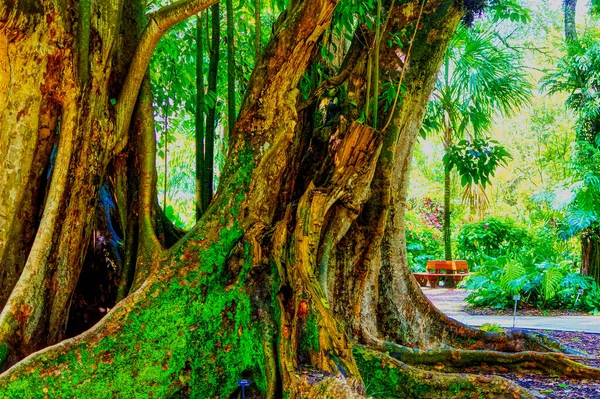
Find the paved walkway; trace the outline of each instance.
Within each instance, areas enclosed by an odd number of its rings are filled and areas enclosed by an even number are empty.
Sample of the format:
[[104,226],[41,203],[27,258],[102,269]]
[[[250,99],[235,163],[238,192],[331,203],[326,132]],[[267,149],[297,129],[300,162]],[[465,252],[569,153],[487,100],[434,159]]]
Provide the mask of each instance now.
[[[511,328],[513,325],[513,316],[478,315],[470,315],[463,311],[465,305],[464,298],[468,295],[462,290],[456,290],[440,288],[433,289],[429,288],[423,288],[423,291],[437,308],[449,316],[465,324],[475,326],[480,326],[487,323],[494,323],[499,325],[504,328]],[[595,333],[600,333],[600,316],[591,316],[554,316],[550,317],[532,316],[516,316],[515,328],[572,331],[579,331]]]

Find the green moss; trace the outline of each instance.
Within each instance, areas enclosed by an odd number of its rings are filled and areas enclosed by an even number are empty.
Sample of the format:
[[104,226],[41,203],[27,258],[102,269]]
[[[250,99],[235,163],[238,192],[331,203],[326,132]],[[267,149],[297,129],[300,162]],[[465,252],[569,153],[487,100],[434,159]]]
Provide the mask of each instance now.
[[432,387],[413,377],[404,370],[392,363],[383,361],[380,357],[374,356],[371,351],[356,347],[353,352],[357,365],[365,383],[367,396],[371,396],[375,398],[397,399],[412,398],[421,398],[428,392],[432,390]]
[[[115,333],[97,342],[78,345],[65,352],[38,356],[36,366],[30,370],[21,370],[17,380],[11,381],[9,377],[0,378],[0,398],[104,398],[109,397],[133,399],[184,396],[199,398],[228,397],[237,387],[237,380],[243,377],[244,372],[251,371],[253,383],[264,394],[266,390],[265,364],[261,328],[253,314],[250,297],[250,289],[245,282],[252,265],[250,245],[244,247],[245,262],[240,272],[238,281],[231,283],[227,262],[236,245],[243,237],[244,231],[233,212],[229,212],[217,237],[204,236],[204,232],[198,232],[173,252],[171,268],[178,269],[189,263],[198,266],[194,270],[168,277],[165,269],[148,290],[149,295],[130,309],[125,325]],[[242,183],[235,188],[238,195],[227,197],[227,209],[239,209],[247,190]],[[236,175],[240,183],[248,181],[252,166]],[[201,240],[211,239],[211,242],[199,244]]]
[[[243,231],[237,227],[222,232],[220,240],[201,256],[201,272],[208,266],[214,273],[193,273],[183,279],[172,281],[167,290],[149,290],[160,294],[145,302],[143,308],[136,309],[118,335],[105,338],[92,348],[83,345],[57,357],[42,361],[43,370],[69,365],[55,377],[41,377],[38,372],[22,375],[20,380],[0,389],[0,396],[11,398],[36,397],[42,397],[45,386],[49,398],[81,397],[90,398],[116,397],[131,398],[165,397],[186,389],[194,397],[202,398],[215,397],[235,390],[244,370],[255,370],[254,380],[263,392],[266,388],[263,366],[264,358],[259,330],[251,318],[250,298],[243,284],[236,284],[228,289],[224,288],[226,278],[224,269],[214,272],[211,265],[223,265],[233,243],[241,238]],[[200,287],[209,287],[204,300]]]
[[458,335],[459,336],[457,336],[453,338],[455,342],[459,344],[459,346],[464,347],[472,346],[478,342],[476,338],[471,337],[467,337]]
[[461,384],[460,382],[456,382],[449,385],[448,390],[452,395],[457,395],[461,390]]
[[[459,398],[471,398],[475,394],[483,399],[483,391],[467,379],[457,381],[450,375],[442,377],[436,381],[427,376],[428,371],[411,371],[408,366],[397,364],[384,354],[360,347],[355,347],[353,352],[357,365],[365,383],[367,394],[375,398],[387,398],[392,399],[399,398],[416,399],[424,397],[430,393],[435,393],[436,397]],[[431,384],[426,383],[429,378]]]
[[0,343],[0,369],[2,369],[8,355],[8,347],[6,344],[2,343]]
[[307,319],[304,329],[303,334],[303,338],[301,344],[302,349],[306,350],[317,351],[320,349],[319,338],[319,330],[314,312],[310,312]]

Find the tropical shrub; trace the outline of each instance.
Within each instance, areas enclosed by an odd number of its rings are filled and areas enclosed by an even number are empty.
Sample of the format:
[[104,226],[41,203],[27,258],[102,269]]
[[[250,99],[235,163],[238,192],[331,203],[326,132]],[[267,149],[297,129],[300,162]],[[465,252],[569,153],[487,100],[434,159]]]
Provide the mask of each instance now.
[[532,239],[526,230],[517,226],[513,221],[500,219],[494,217],[490,217],[480,222],[467,224],[463,226],[457,238],[458,249],[460,256],[472,261],[476,261],[484,257],[499,257],[505,255],[510,252],[514,252],[516,248],[521,248],[532,241]]
[[[540,262],[535,262],[535,257],[522,253],[514,256],[487,257],[485,262],[475,271],[466,283],[466,289],[471,292],[466,300],[473,306],[488,307],[499,309],[510,308],[513,304],[513,296],[519,294],[523,303],[541,309],[578,309],[598,312],[600,308],[600,292],[592,278],[583,276],[578,271],[571,260],[548,260]],[[578,290],[583,289],[583,295],[578,299]]]
[[567,55],[559,61],[557,69],[546,75],[542,80],[542,88],[549,93],[566,92],[568,96],[565,105],[574,112],[577,118],[576,129],[576,139],[572,166],[573,178],[568,184],[572,192],[571,200],[566,205],[563,233],[568,237],[576,234],[581,236],[582,268],[585,272],[595,277],[596,282],[600,284],[600,211],[600,169],[599,165],[600,157],[600,46],[599,42],[600,32],[596,26],[584,32],[583,36],[568,45]]
[[427,212],[422,209],[421,211],[409,210],[406,213],[406,239],[408,263],[413,272],[424,272],[428,260],[439,259],[443,256],[443,250],[441,233],[439,229],[435,227],[434,221],[436,217],[434,213]]
[[546,228],[542,228],[530,231],[511,220],[493,217],[489,217],[480,222],[467,224],[463,226],[457,238],[458,251],[461,256],[475,264],[479,264],[481,259],[488,257],[496,258],[519,252],[530,253],[539,260],[544,260],[558,256],[558,252],[554,245],[558,237]]
[[583,298],[580,299],[581,305],[584,309],[596,315],[600,314],[600,286],[594,281],[589,289],[584,294]]

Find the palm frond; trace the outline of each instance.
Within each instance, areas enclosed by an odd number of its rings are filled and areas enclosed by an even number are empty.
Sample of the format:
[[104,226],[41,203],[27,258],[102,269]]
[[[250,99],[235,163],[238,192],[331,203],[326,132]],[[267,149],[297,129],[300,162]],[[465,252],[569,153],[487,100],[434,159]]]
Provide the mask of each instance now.
[[579,209],[572,209],[567,212],[565,216],[564,222],[559,229],[559,236],[563,239],[568,239],[585,230],[598,220],[596,212]]
[[529,101],[532,87],[525,72],[520,56],[499,41],[492,30],[485,31],[477,27],[467,28],[460,26],[451,42],[431,100],[435,105],[429,107],[426,119],[429,126],[433,126],[431,119],[438,118],[437,126],[444,125],[446,116],[450,120],[458,140],[462,139],[467,131],[476,137],[483,134],[490,126],[494,116],[511,114]]

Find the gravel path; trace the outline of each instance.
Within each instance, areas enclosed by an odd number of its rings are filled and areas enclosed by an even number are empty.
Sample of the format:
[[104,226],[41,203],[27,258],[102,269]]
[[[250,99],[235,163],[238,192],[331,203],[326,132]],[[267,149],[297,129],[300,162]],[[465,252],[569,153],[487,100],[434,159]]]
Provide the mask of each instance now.
[[[503,373],[499,375],[512,380],[531,391],[537,398],[556,399],[600,399],[600,381],[568,379],[563,378],[514,373]],[[512,317],[504,315],[497,315],[492,311],[478,311],[476,316],[469,315],[474,311],[467,308],[464,300],[468,294],[463,289],[437,289],[423,288],[424,292],[436,307],[448,315],[460,321],[486,320],[491,323],[498,322],[504,323],[507,319],[512,321]],[[563,344],[586,352],[590,357],[585,363],[595,367],[600,367],[600,334],[574,331],[541,330],[558,340]],[[593,329],[597,327],[600,332],[600,319],[593,316],[563,316],[564,312],[560,312],[543,317],[539,317],[533,312],[525,312],[518,313],[517,325],[538,320],[547,321],[549,325],[563,326],[565,329],[576,330],[578,326],[577,321],[584,327]]]

